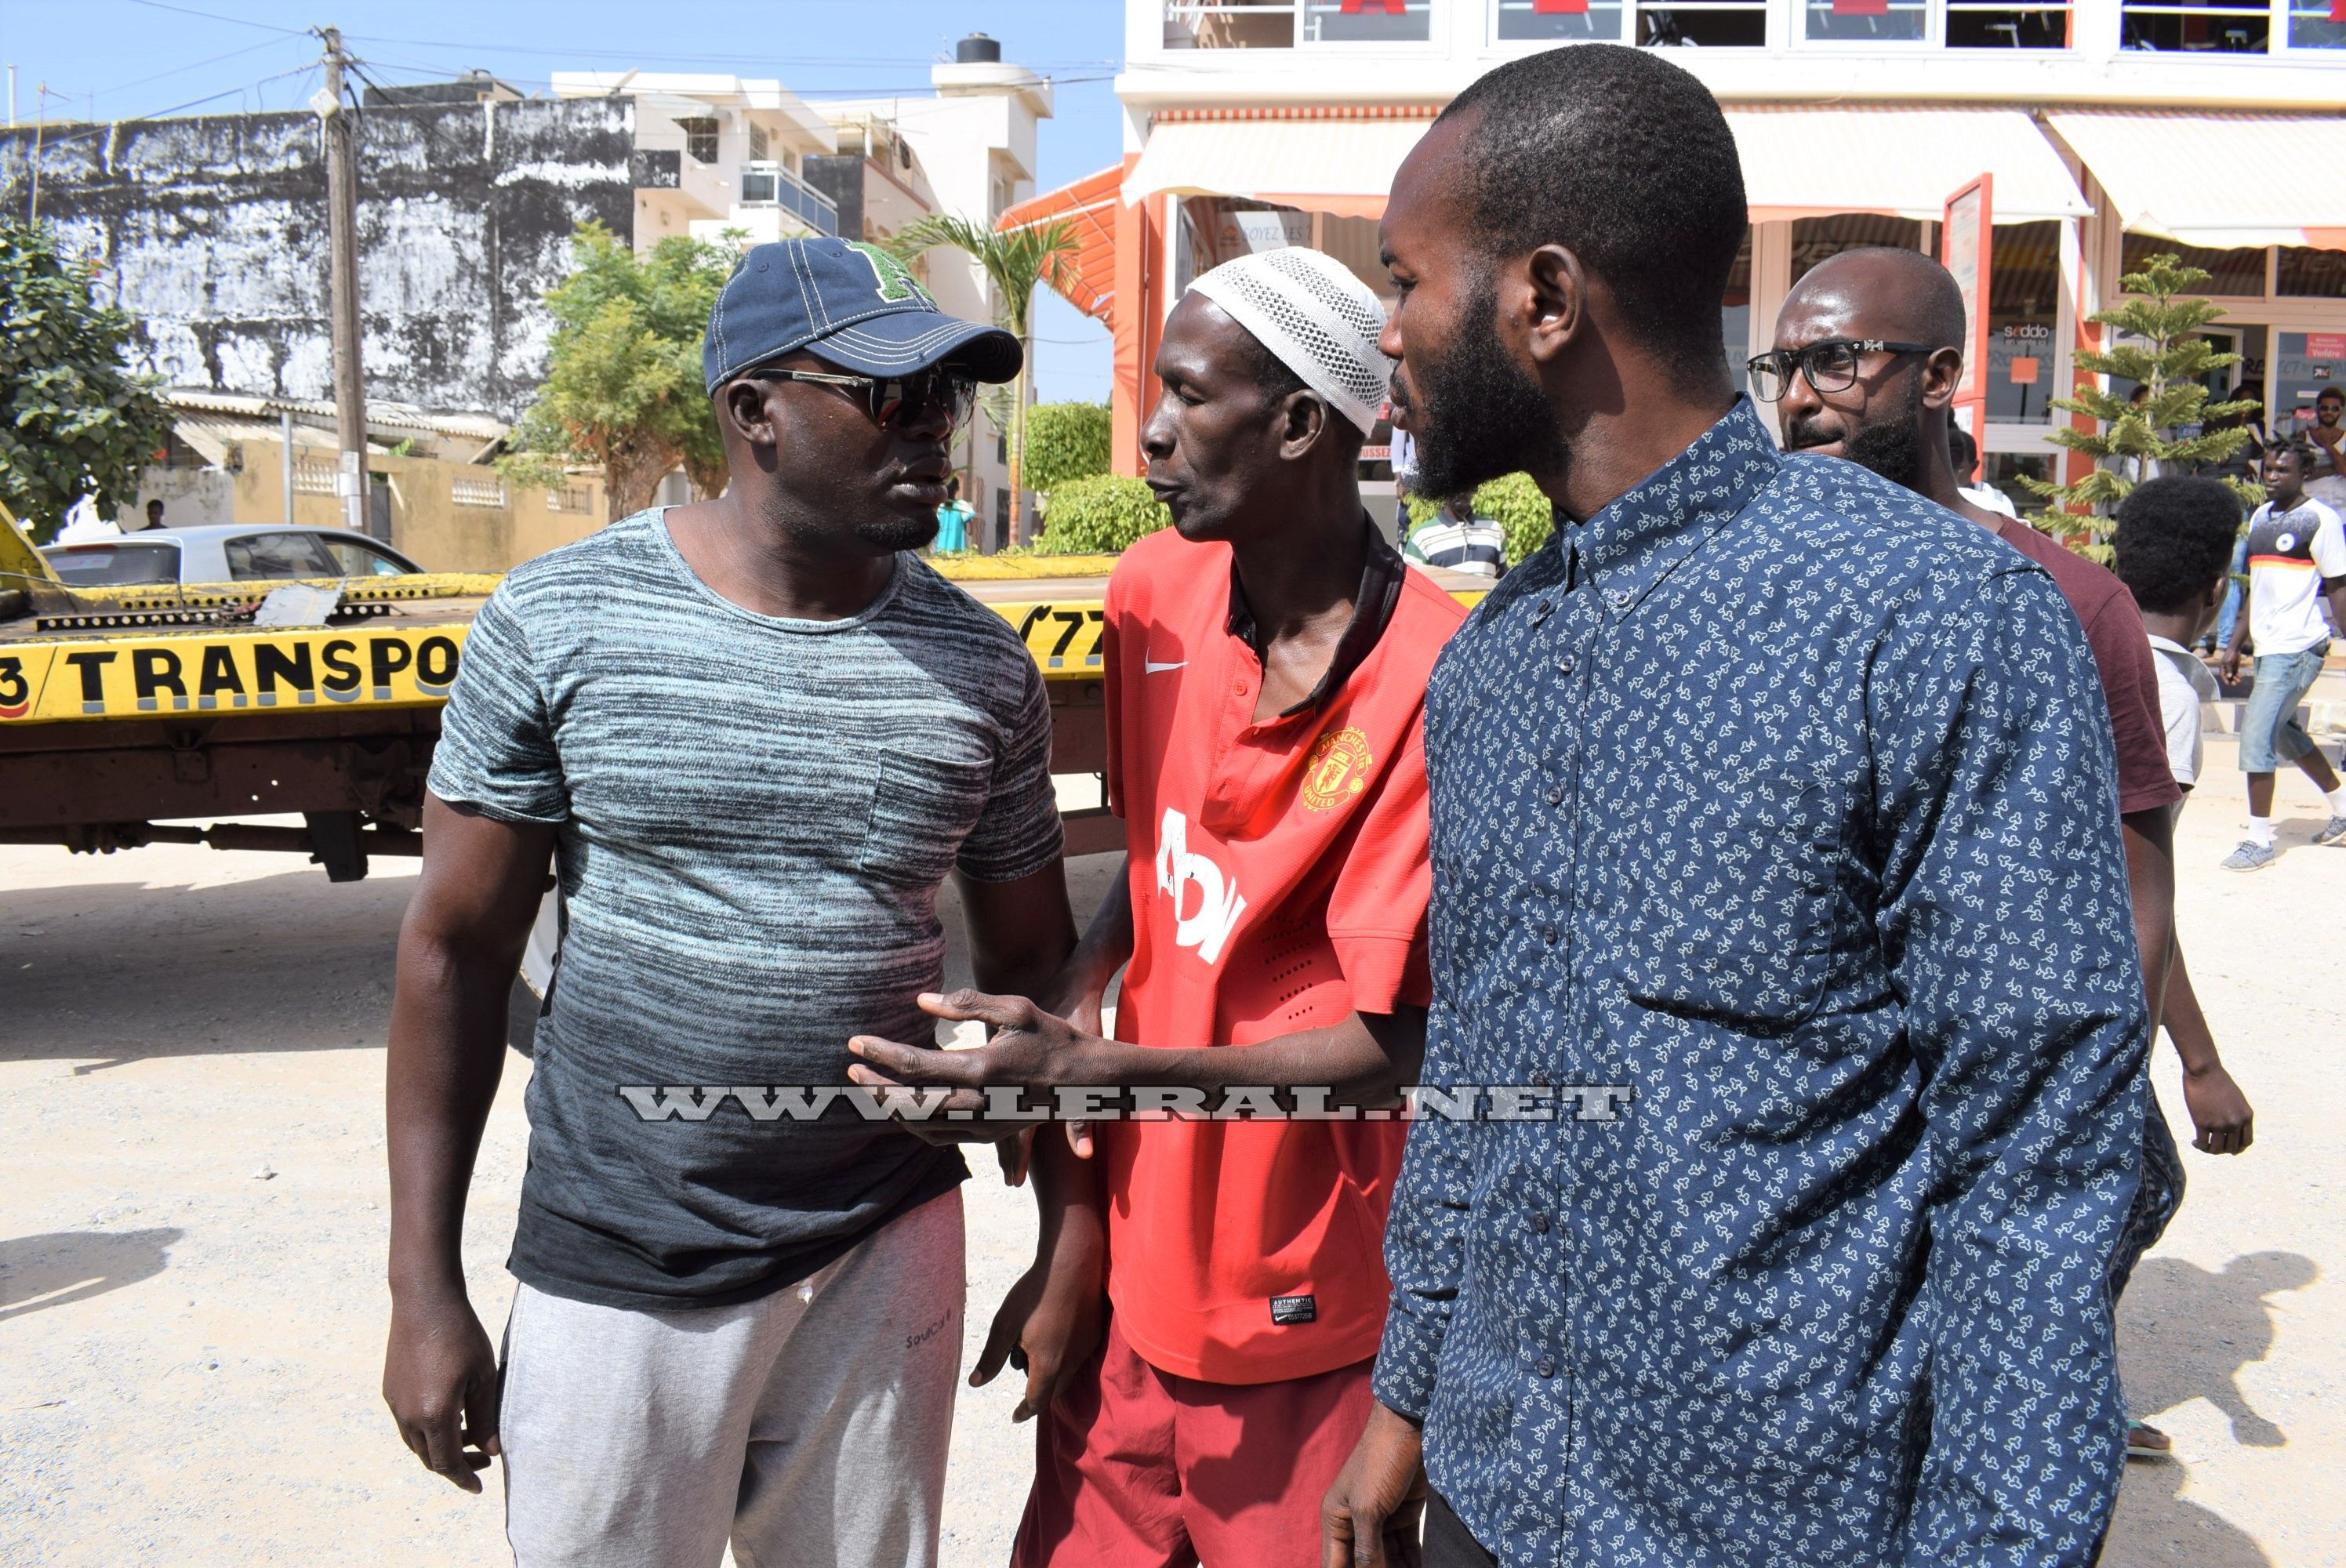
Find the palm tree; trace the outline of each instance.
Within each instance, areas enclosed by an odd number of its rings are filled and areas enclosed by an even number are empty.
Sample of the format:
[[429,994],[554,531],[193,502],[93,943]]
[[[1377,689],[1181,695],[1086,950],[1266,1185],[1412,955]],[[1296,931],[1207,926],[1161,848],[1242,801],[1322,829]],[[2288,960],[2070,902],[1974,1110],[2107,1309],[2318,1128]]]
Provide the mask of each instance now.
[[888,243],[891,250],[908,262],[940,244],[959,249],[978,262],[993,287],[1003,325],[1018,338],[1025,355],[1014,387],[1010,421],[1009,529],[1012,545],[1021,544],[1021,493],[1027,406],[1027,388],[1033,357],[1031,317],[1035,290],[1039,285],[1058,289],[1062,267],[1077,248],[1072,226],[1063,219],[1002,231],[963,217],[939,214],[925,217],[903,229]]

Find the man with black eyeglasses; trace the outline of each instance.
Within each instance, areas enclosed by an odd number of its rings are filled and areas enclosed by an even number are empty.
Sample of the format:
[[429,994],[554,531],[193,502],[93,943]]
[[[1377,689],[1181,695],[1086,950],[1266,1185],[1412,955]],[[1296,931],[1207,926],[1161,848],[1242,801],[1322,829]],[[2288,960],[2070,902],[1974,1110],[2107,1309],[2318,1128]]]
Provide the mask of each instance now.
[[[953,875],[967,915],[974,980],[989,992],[1035,994],[1073,949],[1040,672],[1009,627],[918,561],[947,492],[950,434],[981,382],[1010,380],[1021,351],[1006,331],[944,316],[895,261],[872,248],[818,239],[750,250],[712,311],[703,364],[732,479],[721,498],[638,514],[509,574],[473,626],[428,782],[423,875],[403,930],[388,1065],[393,1316],[383,1388],[404,1440],[429,1468],[472,1492],[493,1455],[505,1458],[507,1532],[518,1563],[717,1565],[729,1541],[740,1562],[900,1567],[933,1563],[963,1326],[962,1156],[833,1101],[811,1120],[784,1111],[845,1083],[851,1036],[930,1037],[917,997],[942,985],[938,890]],[[566,930],[525,1101],[533,1135],[509,1267],[520,1280],[500,1362],[469,1301],[460,1247],[466,1185],[504,1059],[505,997],[551,864],[559,873]],[[1036,1157],[1046,1203],[1063,1148],[1054,1138]]]
[[[1871,247],[1836,255],[1803,277],[1780,309],[1772,351],[1749,361],[1755,392],[1775,401],[1786,447],[1842,456],[1988,529],[2047,571],[2085,631],[2105,700],[2117,776],[2116,800],[2151,1038],[2157,1039],[2174,948],[2173,813],[2182,796],[2168,764],[2157,679],[2140,612],[2119,578],[2024,522],[1984,507],[1962,494],[1951,452],[1950,405],[1962,375],[1965,315],[1960,290],[1943,266],[1916,251]],[[2146,1079],[2143,1176],[2111,1272],[2114,1296],[2180,1204],[2184,1176],[2174,1139]],[[2203,1133],[2231,1123],[2246,1106],[2212,1090],[2192,1095],[2190,1108]],[[2135,1422],[2129,1429],[2129,1451],[2146,1456],[2167,1452],[2166,1435]]]

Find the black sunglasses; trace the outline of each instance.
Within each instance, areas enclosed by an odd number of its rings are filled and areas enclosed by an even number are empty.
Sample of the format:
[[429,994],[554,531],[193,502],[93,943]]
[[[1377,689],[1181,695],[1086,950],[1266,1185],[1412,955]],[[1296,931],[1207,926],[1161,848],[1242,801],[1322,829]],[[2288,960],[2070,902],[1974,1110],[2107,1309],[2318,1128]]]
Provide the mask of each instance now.
[[1776,350],[1750,358],[1746,364],[1753,395],[1761,402],[1775,402],[1787,392],[1795,371],[1806,376],[1812,388],[1820,393],[1843,392],[1855,383],[1862,353],[1882,351],[1896,354],[1933,352],[1933,345],[1881,340],[1825,339],[1799,350]]
[[760,367],[743,373],[759,380],[807,382],[837,387],[859,392],[867,415],[879,426],[901,428],[923,422],[934,410],[942,409],[950,426],[958,427],[967,423],[974,409],[978,385],[973,379],[937,367],[901,378],[876,378],[854,374]]

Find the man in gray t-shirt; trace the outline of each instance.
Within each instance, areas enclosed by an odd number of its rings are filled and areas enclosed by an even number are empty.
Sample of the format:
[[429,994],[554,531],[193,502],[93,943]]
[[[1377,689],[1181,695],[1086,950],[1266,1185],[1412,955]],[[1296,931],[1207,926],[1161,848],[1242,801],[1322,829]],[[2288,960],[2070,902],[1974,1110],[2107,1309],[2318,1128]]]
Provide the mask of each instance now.
[[[1074,945],[1049,762],[1049,706],[1035,663],[1007,625],[909,555],[933,535],[953,428],[980,382],[1007,380],[1020,355],[1006,332],[944,317],[895,264],[870,249],[819,239],[750,251],[713,313],[705,365],[734,481],[720,500],[639,513],[511,573],[473,626],[429,779],[423,875],[403,932],[389,1071],[393,1315],[384,1391],[411,1448],[460,1487],[504,1455],[509,1536],[520,1563],[717,1563],[729,1539],[744,1562],[932,1563],[961,1331],[960,1157],[837,1100],[812,1120],[789,1108],[848,1080],[850,1036],[920,1033],[918,996],[942,983],[941,883],[954,875],[969,916],[972,964],[985,989],[1038,993]],[[520,1281],[501,1370],[464,1292],[457,1242],[470,1165],[502,1062],[504,998],[551,860],[560,881],[565,932],[526,1098],[532,1142],[510,1266]]]

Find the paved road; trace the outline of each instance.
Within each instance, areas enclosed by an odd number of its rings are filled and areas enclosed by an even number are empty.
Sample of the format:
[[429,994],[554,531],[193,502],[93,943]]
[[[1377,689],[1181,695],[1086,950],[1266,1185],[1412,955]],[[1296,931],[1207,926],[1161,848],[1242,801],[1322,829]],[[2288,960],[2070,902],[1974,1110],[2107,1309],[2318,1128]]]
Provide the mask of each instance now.
[[[0,1563],[490,1563],[501,1559],[500,1508],[426,1476],[398,1444],[378,1399],[384,1199],[379,1099],[392,940],[413,871],[394,862],[368,883],[335,887],[286,858],[169,848],[97,860],[0,849]],[[2218,747],[2211,786],[2183,819],[2182,928],[2209,1012],[2259,1111],[2258,1146],[2239,1161],[2187,1155],[2193,1186],[2180,1219],[2140,1271],[2121,1316],[2127,1369],[2138,1406],[2177,1434],[2181,1462],[2131,1471],[2108,1563],[2305,1566],[2346,1562],[2346,1128],[2339,920],[2346,852],[2301,847],[2311,822],[2301,779],[2284,782],[2285,857],[2255,878],[2214,871],[2241,818],[2237,777]],[[964,1392],[949,1484],[947,1563],[991,1568],[1004,1561],[1031,1461],[1026,1432],[1007,1425],[1009,1391]],[[511,1287],[500,1269],[525,1145],[517,1059],[493,1113],[467,1231],[474,1294],[486,1321],[501,1323]],[[967,1355],[1032,1244],[1029,1199],[1003,1190],[982,1153],[968,1192],[973,1242]],[[1078,866],[1078,904],[1090,908],[1108,871],[1098,858]],[[2161,1092],[2180,1116],[2171,1055],[2161,1054]]]

